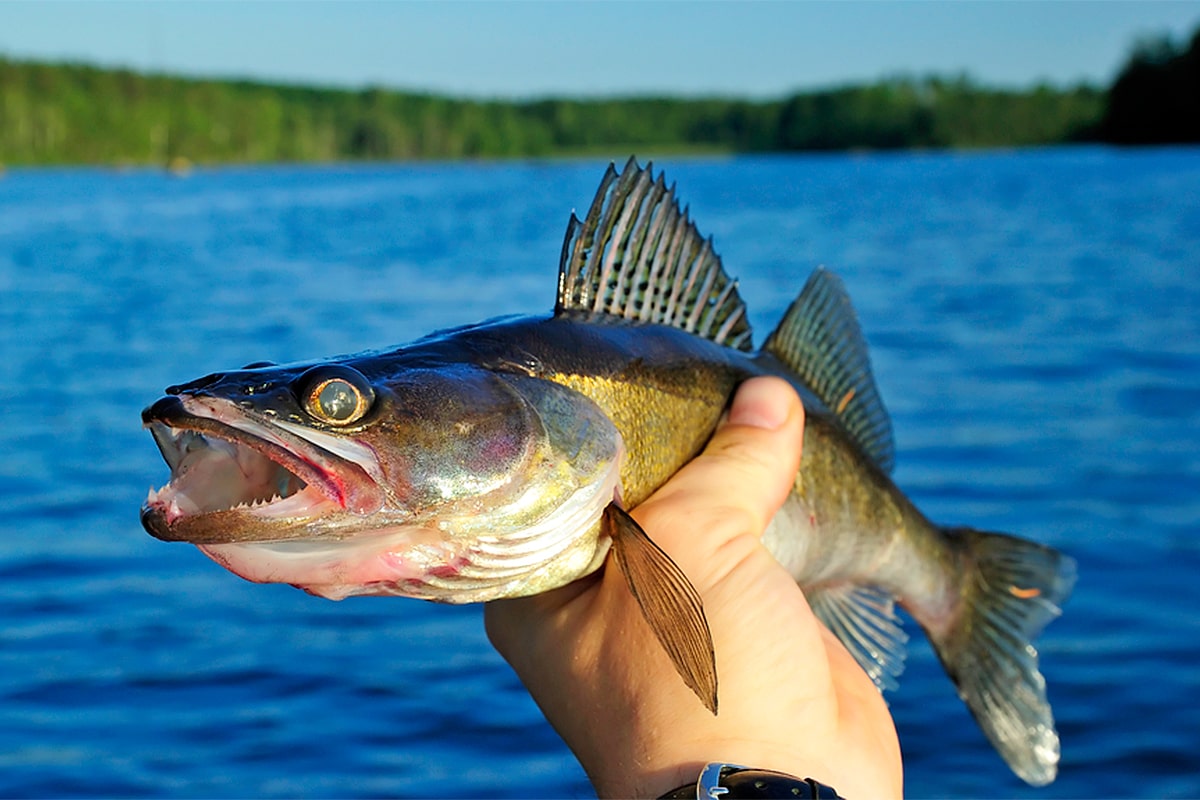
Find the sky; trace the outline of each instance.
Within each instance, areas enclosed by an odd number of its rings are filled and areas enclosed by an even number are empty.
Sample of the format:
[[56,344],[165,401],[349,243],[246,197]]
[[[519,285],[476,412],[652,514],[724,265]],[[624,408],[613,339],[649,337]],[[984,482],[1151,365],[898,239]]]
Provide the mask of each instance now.
[[465,96],[521,99],[551,95],[596,96],[660,94],[780,97],[790,92],[903,74],[967,74],[987,85],[1024,88],[1043,80],[1063,87],[1083,80],[1104,86],[1118,73],[1137,37],[1165,33],[1184,40],[1200,25],[1200,2],[1008,0],[997,2],[891,0],[887,2],[632,2],[320,2],[226,2],[183,0],[60,2],[53,0],[0,0],[0,55],[19,59],[68,60],[184,75],[230,77],[356,88],[371,85]]

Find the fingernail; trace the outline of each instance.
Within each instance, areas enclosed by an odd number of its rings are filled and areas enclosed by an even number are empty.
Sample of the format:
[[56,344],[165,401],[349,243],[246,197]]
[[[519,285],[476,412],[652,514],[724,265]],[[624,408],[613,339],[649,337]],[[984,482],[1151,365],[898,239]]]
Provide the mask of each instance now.
[[780,381],[756,379],[747,382],[738,388],[729,411],[728,421],[732,424],[746,425],[769,430],[779,429],[787,420],[791,406],[794,401],[790,389]]

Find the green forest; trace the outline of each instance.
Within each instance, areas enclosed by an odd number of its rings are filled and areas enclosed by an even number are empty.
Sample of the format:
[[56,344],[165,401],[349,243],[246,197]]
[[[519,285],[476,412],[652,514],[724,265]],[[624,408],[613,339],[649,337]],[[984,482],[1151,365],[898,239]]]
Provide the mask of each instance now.
[[966,77],[904,77],[798,93],[778,100],[649,97],[488,101],[371,88],[359,91],[230,80],[211,80],[145,74],[78,64],[50,64],[0,58],[0,165],[228,163],[521,157],[623,152],[761,152],[862,149],[1007,147],[1093,141],[1135,144],[1200,140],[1200,28],[1185,47],[1165,37],[1140,42],[1111,88],[1040,86],[1023,91],[985,87]]

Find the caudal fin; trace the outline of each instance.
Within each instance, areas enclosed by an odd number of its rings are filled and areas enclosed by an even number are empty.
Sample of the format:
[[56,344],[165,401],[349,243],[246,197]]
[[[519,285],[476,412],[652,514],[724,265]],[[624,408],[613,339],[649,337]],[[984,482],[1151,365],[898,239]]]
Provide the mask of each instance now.
[[1038,668],[1038,653],[1031,643],[1048,622],[1057,617],[1075,582],[1075,561],[1054,549],[1007,535],[954,527],[944,532],[963,547],[965,573],[960,611],[951,627],[931,635],[933,646],[960,695],[995,748],[1018,776],[1032,785],[1045,785],[1055,780],[1060,754],[1059,739],[1045,691],[1045,681]]

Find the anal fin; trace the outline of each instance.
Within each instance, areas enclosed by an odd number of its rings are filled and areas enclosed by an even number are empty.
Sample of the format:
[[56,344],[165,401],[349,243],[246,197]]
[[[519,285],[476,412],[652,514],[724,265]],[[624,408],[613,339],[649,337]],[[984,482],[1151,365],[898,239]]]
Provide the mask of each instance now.
[[652,630],[686,684],[713,714],[717,713],[717,678],[714,647],[700,597],[688,579],[668,555],[659,548],[627,513],[612,503],[604,510],[601,530],[611,538],[615,557],[630,590]]
[[898,689],[897,679],[904,669],[907,638],[894,612],[894,600],[888,592],[872,587],[858,586],[849,583],[807,591],[806,595],[815,614],[839,639],[881,691]]

